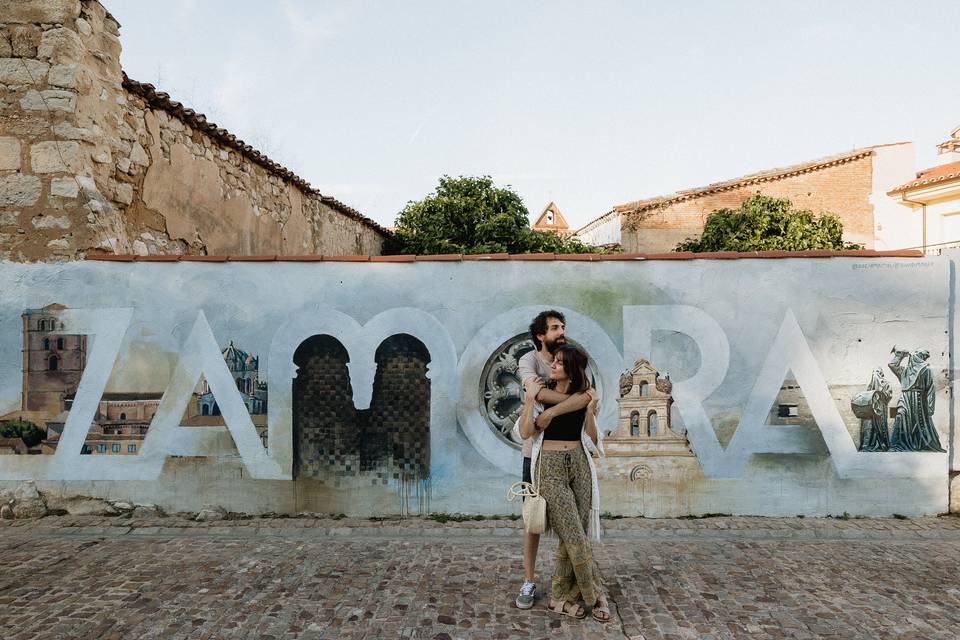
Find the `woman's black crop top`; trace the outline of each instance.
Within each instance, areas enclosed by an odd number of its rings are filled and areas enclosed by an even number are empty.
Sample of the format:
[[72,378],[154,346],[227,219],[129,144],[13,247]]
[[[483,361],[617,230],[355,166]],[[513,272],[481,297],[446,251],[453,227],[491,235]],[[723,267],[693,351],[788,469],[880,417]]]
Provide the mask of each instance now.
[[581,432],[583,427],[586,414],[586,407],[579,410],[560,415],[552,419],[550,423],[544,432],[543,440],[568,441],[579,441],[581,438]]

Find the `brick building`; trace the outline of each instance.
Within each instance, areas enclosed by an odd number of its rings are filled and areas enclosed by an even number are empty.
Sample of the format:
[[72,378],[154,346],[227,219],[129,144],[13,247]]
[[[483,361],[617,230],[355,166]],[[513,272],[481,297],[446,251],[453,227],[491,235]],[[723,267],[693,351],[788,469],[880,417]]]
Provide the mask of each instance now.
[[620,243],[626,253],[658,253],[673,251],[678,243],[701,234],[706,217],[715,210],[723,208],[737,209],[743,201],[757,194],[789,198],[796,207],[836,214],[843,223],[845,241],[861,243],[868,249],[885,249],[904,246],[899,243],[908,222],[902,211],[886,196],[886,192],[912,170],[914,159],[912,142],[869,147],[781,168],[773,169],[664,196],[644,199],[620,205],[578,230],[576,235],[586,243],[600,245]]
[[537,231],[547,231],[555,233],[562,236],[567,236],[573,233],[564,217],[555,203],[551,200],[531,227]]

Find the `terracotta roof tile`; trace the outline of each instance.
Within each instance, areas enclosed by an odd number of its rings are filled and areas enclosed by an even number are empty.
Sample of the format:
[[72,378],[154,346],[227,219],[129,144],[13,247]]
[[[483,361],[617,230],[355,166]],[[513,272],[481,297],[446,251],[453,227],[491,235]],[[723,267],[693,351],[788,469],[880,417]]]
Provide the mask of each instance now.
[[220,144],[235,150],[271,172],[292,183],[305,192],[319,197],[322,202],[345,216],[358,221],[385,236],[392,235],[390,231],[347,205],[332,197],[321,194],[306,181],[226,130],[207,120],[206,116],[198,113],[178,102],[171,99],[167,93],[159,91],[151,84],[138,82],[129,78],[124,71],[122,84],[129,92],[141,98],[151,107],[165,111],[195,129],[205,133]]
[[960,180],[960,161],[941,165],[923,170],[917,173],[915,179],[899,186],[889,191],[887,195],[893,195],[943,182],[950,182],[956,180]]

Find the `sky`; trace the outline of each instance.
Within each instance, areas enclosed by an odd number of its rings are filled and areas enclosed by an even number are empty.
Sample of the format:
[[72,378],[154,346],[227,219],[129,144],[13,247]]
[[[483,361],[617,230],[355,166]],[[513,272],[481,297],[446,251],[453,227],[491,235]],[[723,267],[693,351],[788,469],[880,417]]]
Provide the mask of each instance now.
[[408,202],[429,195],[442,175],[488,175],[518,191],[534,219],[552,199],[574,229],[623,203],[876,144],[913,140],[919,169],[935,164],[935,148],[960,122],[960,51],[955,30],[960,21],[960,2],[927,0],[923,3],[845,0],[684,2],[445,1],[197,0],[101,0],[121,24],[122,64],[130,78],[154,85],[250,143],[318,188],[387,226]]

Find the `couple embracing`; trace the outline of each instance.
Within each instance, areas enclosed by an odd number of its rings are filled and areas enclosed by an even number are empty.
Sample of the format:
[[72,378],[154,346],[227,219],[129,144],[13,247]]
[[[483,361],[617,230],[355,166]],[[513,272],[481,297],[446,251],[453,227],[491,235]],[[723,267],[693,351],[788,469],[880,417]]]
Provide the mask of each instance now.
[[[523,443],[523,481],[532,483],[546,502],[548,526],[559,538],[548,609],[556,613],[576,618],[584,618],[589,607],[596,621],[610,621],[609,605],[602,589],[602,580],[594,558],[591,542],[600,539],[599,506],[599,488],[592,453],[598,451],[599,434],[595,420],[599,398],[590,385],[587,369],[588,356],[584,351],[565,342],[565,316],[560,311],[548,310],[537,315],[529,327],[535,348],[519,360],[519,373],[524,386],[524,405],[518,424]],[[523,546],[524,582],[515,604],[522,609],[532,608],[536,596],[535,567],[540,535],[524,530]]]

